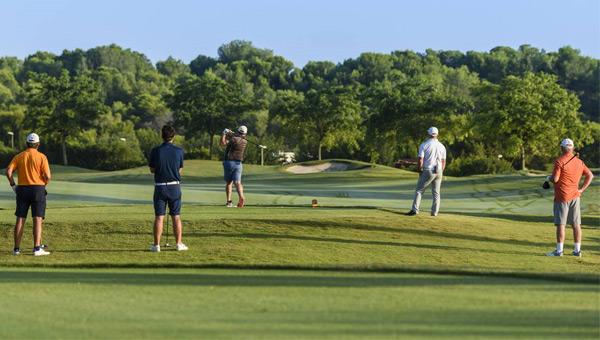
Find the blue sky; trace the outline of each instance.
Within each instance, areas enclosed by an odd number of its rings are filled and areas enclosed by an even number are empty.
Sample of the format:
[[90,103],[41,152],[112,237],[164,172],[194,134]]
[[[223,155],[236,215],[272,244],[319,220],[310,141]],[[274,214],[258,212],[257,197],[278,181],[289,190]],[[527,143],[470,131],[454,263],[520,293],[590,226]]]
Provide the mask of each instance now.
[[496,46],[507,46],[515,48],[525,43],[551,52],[567,44],[579,49],[583,55],[600,58],[600,0],[519,0],[488,1],[484,0],[408,1],[353,0],[339,1],[231,0],[227,1],[155,0],[104,0],[100,1],[46,0],[0,0],[0,56],[15,56],[23,59],[39,50],[61,54],[63,50],[84,49],[114,43],[144,54],[154,63],[166,59],[169,55],[188,63],[200,54],[216,57],[218,46],[236,39],[252,41],[255,46],[270,49],[301,67],[311,60],[341,62],[346,59],[358,57],[362,52],[390,53],[395,50],[410,50],[423,53],[428,47],[436,50],[487,51]]

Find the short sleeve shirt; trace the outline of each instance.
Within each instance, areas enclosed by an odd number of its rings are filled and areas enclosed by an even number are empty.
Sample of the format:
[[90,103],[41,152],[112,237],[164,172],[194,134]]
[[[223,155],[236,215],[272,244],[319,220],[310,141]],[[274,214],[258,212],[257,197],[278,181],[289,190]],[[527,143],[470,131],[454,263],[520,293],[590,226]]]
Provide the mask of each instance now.
[[555,202],[568,202],[582,195],[579,192],[579,182],[582,176],[590,173],[589,168],[585,165],[583,161],[578,158],[573,158],[573,153],[567,153],[557,159],[554,164],[553,176],[554,178],[558,177],[558,181],[554,185]]
[[170,142],[166,142],[151,151],[148,166],[155,169],[154,180],[155,178],[155,183],[166,183],[181,180],[179,169],[183,167],[183,150]]
[[243,137],[238,135],[235,135],[229,139],[226,149],[224,159],[231,161],[243,161],[244,153],[245,148],[247,144],[247,140]]
[[26,150],[16,155],[7,167],[18,173],[18,186],[46,185],[46,183],[43,179],[43,175],[50,174],[49,164],[46,156],[34,148],[27,148]]
[[443,144],[439,142],[437,138],[430,138],[429,140],[421,144],[419,150],[418,157],[423,159],[423,166],[424,170],[432,170],[437,167],[440,168],[442,167],[442,160],[446,158],[446,150]]

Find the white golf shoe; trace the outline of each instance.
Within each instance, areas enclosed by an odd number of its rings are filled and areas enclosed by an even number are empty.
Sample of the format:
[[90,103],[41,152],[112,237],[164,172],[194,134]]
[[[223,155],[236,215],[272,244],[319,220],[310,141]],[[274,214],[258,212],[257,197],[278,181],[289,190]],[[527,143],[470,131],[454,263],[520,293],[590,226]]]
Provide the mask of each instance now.
[[33,254],[35,256],[39,256],[50,255],[51,253],[44,250],[45,249],[40,248],[40,250],[34,251]]
[[178,244],[177,244],[175,248],[177,252],[178,251],[183,251],[188,250],[188,247],[182,243]]
[[20,255],[20,250],[17,250],[13,249],[12,251],[12,255]]
[[160,249],[160,245],[154,245],[148,250],[151,252],[158,252],[162,251]]

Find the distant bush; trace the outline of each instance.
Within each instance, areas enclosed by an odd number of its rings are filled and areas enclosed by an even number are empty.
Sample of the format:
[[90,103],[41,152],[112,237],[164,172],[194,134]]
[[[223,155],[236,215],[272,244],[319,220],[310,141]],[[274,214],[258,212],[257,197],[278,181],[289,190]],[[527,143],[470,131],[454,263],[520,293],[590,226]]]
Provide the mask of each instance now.
[[478,156],[472,157],[462,157],[454,159],[445,169],[444,174],[452,176],[466,176],[478,174],[492,174],[505,172],[513,170],[512,166],[509,162],[502,159]]
[[0,143],[0,168],[5,169],[9,164],[14,156],[22,150],[19,150],[15,149],[5,146]]
[[[68,160],[68,165],[91,169],[109,171],[126,169],[141,166],[148,163],[142,152],[137,144],[127,143],[120,140],[114,140],[109,142],[86,145],[77,144],[68,146],[67,150]],[[51,164],[62,164],[62,149],[60,145],[45,145],[44,150],[39,150],[47,155],[48,159]]]

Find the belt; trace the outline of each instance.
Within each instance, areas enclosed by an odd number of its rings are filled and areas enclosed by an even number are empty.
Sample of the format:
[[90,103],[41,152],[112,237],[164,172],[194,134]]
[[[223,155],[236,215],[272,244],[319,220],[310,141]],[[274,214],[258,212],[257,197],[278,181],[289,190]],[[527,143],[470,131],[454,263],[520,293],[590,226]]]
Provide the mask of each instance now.
[[160,186],[177,185],[181,183],[178,181],[171,181],[173,182],[159,183],[155,183],[155,186]]

